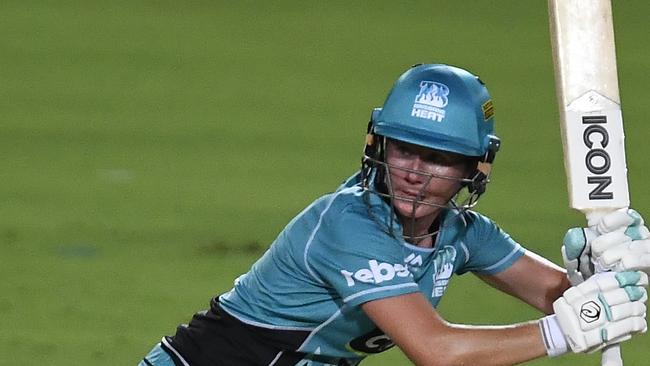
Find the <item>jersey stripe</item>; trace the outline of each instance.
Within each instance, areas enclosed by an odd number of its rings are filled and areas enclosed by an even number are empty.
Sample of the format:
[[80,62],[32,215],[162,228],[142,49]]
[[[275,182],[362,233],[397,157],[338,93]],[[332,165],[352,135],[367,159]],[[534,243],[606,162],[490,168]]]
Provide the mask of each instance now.
[[326,285],[324,281],[315,273],[311,267],[308,262],[308,252],[311,245],[316,235],[316,234],[320,227],[324,217],[332,205],[334,201],[338,195],[338,193],[333,195],[331,199],[328,203],[326,207],[320,215],[319,219],[312,232],[306,244],[303,257],[304,263],[307,269],[310,274],[316,281],[322,285]]
[[339,316],[340,316],[342,312],[342,311],[348,306],[344,305],[336,311],[332,316],[313,330],[298,349],[297,352],[305,352],[303,349],[320,330],[333,321]]
[[370,289],[358,292],[343,299],[343,302],[347,303],[348,302],[360,296],[362,296],[370,293],[374,293],[378,292],[391,290],[401,288],[410,287],[414,287],[418,288],[418,285],[415,283],[405,283],[403,284],[393,285],[389,286],[385,286],[377,288]]
[[522,248],[521,245],[517,244],[515,248],[507,255],[501,259],[501,260],[494,264],[484,268],[479,271],[483,272],[488,272],[502,265],[508,261],[515,255],[520,252]]

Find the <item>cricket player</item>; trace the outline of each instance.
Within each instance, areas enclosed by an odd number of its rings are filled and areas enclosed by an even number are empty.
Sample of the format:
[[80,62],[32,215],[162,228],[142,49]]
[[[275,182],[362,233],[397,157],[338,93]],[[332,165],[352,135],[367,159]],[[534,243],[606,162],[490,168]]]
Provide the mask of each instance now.
[[[565,239],[563,254],[570,273],[524,248],[488,218],[471,209],[485,191],[500,141],[493,131],[494,111],[488,91],[479,78],[464,69],[440,64],[424,64],[411,67],[397,80],[382,107],[372,112],[361,169],[335,191],[319,198],[292,219],[250,271],[235,280],[233,289],[212,299],[209,309],[195,314],[189,323],[180,325],[174,335],[164,337],[139,365],[243,366],[358,365],[364,358],[397,345],[416,365],[510,365],[545,356],[558,356],[568,352],[593,352],[646,330],[647,271],[650,267],[650,239],[641,217],[634,210],[620,210],[604,217],[596,227],[570,230]],[[444,320],[435,309],[455,274],[472,272],[486,283],[542,311],[542,319],[505,326],[477,326],[453,324]],[[593,263],[598,263],[615,271],[593,275]]]

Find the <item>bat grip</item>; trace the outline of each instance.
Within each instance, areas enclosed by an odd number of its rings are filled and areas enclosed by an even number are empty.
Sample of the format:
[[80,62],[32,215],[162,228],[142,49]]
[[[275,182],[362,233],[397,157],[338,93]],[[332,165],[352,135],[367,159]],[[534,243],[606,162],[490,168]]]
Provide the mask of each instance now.
[[607,347],[602,350],[601,366],[623,366],[623,362],[620,350],[620,344],[616,344]]
[[[623,366],[623,361],[620,349],[620,344],[615,344],[610,346],[605,347],[602,351],[601,362],[601,366]],[[608,211],[610,212],[612,211],[606,209],[604,210],[595,210],[586,212],[587,221],[589,226],[594,226]]]

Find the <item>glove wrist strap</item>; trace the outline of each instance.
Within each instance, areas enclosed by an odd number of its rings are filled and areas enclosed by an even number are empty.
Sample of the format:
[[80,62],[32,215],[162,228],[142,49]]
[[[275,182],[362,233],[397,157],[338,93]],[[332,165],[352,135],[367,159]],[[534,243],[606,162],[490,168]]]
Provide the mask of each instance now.
[[556,316],[553,314],[540,319],[539,325],[545,347],[549,357],[558,357],[568,352],[568,345],[564,335],[558,323]]

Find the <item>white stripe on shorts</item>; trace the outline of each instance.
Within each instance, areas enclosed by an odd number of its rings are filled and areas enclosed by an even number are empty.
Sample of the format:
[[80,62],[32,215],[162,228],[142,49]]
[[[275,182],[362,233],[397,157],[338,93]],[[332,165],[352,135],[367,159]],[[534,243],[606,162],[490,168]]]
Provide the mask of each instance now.
[[183,366],[190,366],[188,362],[172,347],[166,339],[164,336],[161,341],[167,348],[171,350],[178,359],[182,362]]

